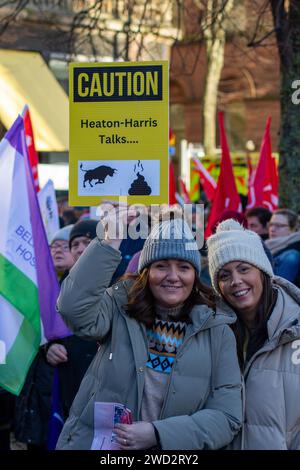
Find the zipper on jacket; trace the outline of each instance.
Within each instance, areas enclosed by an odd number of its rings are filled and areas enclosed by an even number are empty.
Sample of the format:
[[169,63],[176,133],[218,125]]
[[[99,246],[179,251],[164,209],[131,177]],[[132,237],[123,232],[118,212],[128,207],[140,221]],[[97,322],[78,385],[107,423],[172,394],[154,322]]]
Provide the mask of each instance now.
[[243,372],[245,383],[251,368],[254,362],[260,355],[265,353],[266,352],[272,351],[277,348],[271,347],[270,346],[270,342],[269,342],[265,345],[251,357]]
[[210,318],[210,316],[209,316],[197,331],[194,332],[187,337],[179,348],[177,352],[176,358],[172,366],[171,371],[169,377],[168,385],[159,417],[159,420],[162,419],[163,413],[166,407],[167,402],[169,397],[170,386],[174,368],[177,364],[177,360],[179,353],[181,353],[183,349],[193,336],[194,336],[203,330],[203,326],[207,323]]
[[244,378],[242,374],[241,373],[242,391],[242,420],[241,439],[241,450],[244,450],[245,442],[245,434],[246,414],[246,388]]

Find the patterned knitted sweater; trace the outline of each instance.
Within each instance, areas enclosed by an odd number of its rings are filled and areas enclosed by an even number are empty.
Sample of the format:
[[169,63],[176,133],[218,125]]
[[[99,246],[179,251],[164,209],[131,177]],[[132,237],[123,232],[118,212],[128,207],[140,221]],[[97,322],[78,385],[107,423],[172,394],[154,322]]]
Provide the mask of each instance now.
[[149,353],[147,365],[145,373],[145,383],[142,403],[141,418],[144,421],[151,422],[159,418],[168,386],[171,369],[177,353],[178,348],[182,345],[184,339],[186,328],[186,323],[175,320],[179,315],[182,306],[171,309],[156,306],[156,318],[152,328],[147,328],[147,335],[149,347]]

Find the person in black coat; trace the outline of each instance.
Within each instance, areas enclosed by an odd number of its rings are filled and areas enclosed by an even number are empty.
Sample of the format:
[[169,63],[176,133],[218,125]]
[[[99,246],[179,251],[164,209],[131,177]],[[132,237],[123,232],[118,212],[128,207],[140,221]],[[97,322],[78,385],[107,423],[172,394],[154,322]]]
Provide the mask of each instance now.
[[14,396],[10,393],[0,387],[0,451],[10,450],[10,433],[12,429],[14,412],[13,414]]

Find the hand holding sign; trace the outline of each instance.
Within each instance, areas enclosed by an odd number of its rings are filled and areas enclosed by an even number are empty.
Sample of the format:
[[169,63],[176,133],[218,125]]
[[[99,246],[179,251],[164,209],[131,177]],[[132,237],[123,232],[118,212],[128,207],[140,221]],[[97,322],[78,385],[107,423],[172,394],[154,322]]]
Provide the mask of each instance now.
[[105,240],[105,242],[114,248],[119,249],[122,240],[127,237],[127,226],[131,223],[138,217],[138,211],[134,208],[128,206],[127,202],[123,202],[121,197],[119,202],[107,200],[103,201],[100,207],[100,221],[97,226],[97,237]]

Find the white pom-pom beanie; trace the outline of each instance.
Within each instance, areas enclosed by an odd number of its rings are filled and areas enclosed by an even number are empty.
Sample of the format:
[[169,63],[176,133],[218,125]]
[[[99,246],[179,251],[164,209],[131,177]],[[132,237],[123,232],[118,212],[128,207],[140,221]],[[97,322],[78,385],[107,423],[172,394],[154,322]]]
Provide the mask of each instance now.
[[220,223],[217,228],[216,233],[207,239],[208,255],[209,270],[213,288],[218,293],[220,293],[218,286],[218,273],[227,263],[235,261],[244,261],[256,267],[264,272],[272,278],[274,274],[271,264],[264,250],[261,239],[256,233],[249,230],[244,229],[238,222],[233,219],[229,219]]

